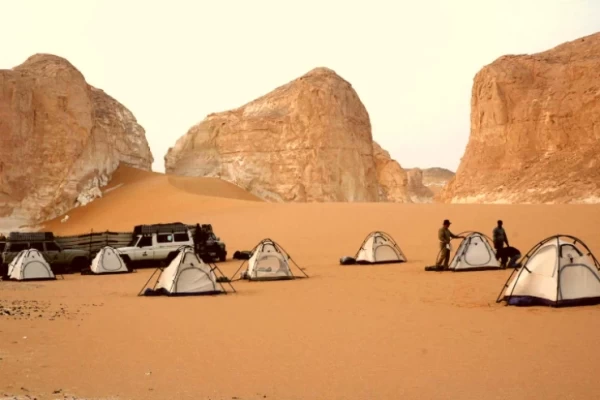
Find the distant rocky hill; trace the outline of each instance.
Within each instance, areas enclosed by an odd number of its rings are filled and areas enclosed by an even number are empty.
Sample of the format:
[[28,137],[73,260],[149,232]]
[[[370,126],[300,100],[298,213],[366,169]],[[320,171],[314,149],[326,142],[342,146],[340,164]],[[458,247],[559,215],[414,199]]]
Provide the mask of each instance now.
[[369,114],[351,84],[328,68],[318,68],[237,109],[211,114],[180,138],[165,156],[166,173],[181,175],[218,177],[236,184],[265,200],[277,202],[346,201],[381,201],[410,202],[407,175],[400,165],[373,141]]
[[463,158],[455,177],[440,195],[442,201],[457,203],[600,203],[600,32],[558,46],[547,51],[530,55],[509,55],[501,57],[477,73],[472,89],[470,138]]
[[407,169],[409,194],[412,201],[416,203],[430,203],[435,201],[436,197],[447,183],[451,179],[454,177],[454,172],[441,168],[431,168],[423,169],[417,168]]
[[39,222],[62,214],[71,208],[87,202],[99,194],[99,187],[108,182],[112,173],[120,163],[150,171],[153,160],[143,129],[129,110],[101,90],[87,84],[83,75],[65,59],[50,54],[36,54],[14,69],[0,71],[0,230],[11,230],[15,225]]

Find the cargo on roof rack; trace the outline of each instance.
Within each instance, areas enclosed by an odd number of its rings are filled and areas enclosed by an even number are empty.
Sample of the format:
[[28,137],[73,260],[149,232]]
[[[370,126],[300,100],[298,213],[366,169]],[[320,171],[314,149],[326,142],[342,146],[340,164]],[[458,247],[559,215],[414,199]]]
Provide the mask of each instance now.
[[178,222],[173,223],[160,224],[144,225],[138,225],[134,227],[134,235],[160,233],[167,233],[188,232],[188,225]]
[[54,236],[52,232],[10,232],[8,239],[8,241],[54,241]]

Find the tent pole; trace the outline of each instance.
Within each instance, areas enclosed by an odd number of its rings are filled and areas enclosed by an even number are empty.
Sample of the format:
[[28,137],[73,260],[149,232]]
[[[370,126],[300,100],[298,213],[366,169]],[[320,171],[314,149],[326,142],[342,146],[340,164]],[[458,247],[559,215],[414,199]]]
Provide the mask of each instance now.
[[146,282],[138,294],[138,296],[141,296],[144,290],[148,285],[148,284],[152,278],[153,278],[157,271],[161,270],[162,273],[162,269],[161,268],[157,268],[152,274]]

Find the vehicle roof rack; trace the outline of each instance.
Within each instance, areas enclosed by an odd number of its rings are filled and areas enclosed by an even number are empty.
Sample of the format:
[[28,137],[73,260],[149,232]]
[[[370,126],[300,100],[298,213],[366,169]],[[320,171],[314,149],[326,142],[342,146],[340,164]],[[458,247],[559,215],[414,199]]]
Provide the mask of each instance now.
[[54,236],[52,232],[10,232],[8,239],[8,241],[54,241]]
[[160,224],[144,225],[138,225],[134,227],[134,235],[145,234],[162,233],[166,233],[187,232],[188,226],[180,222],[173,223]]

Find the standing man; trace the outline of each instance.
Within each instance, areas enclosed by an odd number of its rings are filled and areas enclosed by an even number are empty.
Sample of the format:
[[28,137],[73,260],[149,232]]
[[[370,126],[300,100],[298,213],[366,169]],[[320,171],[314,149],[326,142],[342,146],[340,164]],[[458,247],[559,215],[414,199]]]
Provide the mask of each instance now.
[[203,252],[206,240],[206,235],[198,223],[197,223],[195,228],[194,235],[195,253],[199,255]]
[[504,246],[505,243],[508,247],[509,244],[506,233],[503,227],[503,221],[498,219],[497,223],[497,227],[493,231],[493,239],[494,247],[496,251],[496,259],[499,260],[500,258],[499,252]]
[[438,231],[438,237],[440,244],[440,253],[438,258],[436,262],[436,269],[442,269],[447,270],[449,266],[450,248],[450,240],[457,238],[464,238],[464,236],[458,236],[452,233],[449,229],[451,222],[447,219],[443,221],[443,225]]

